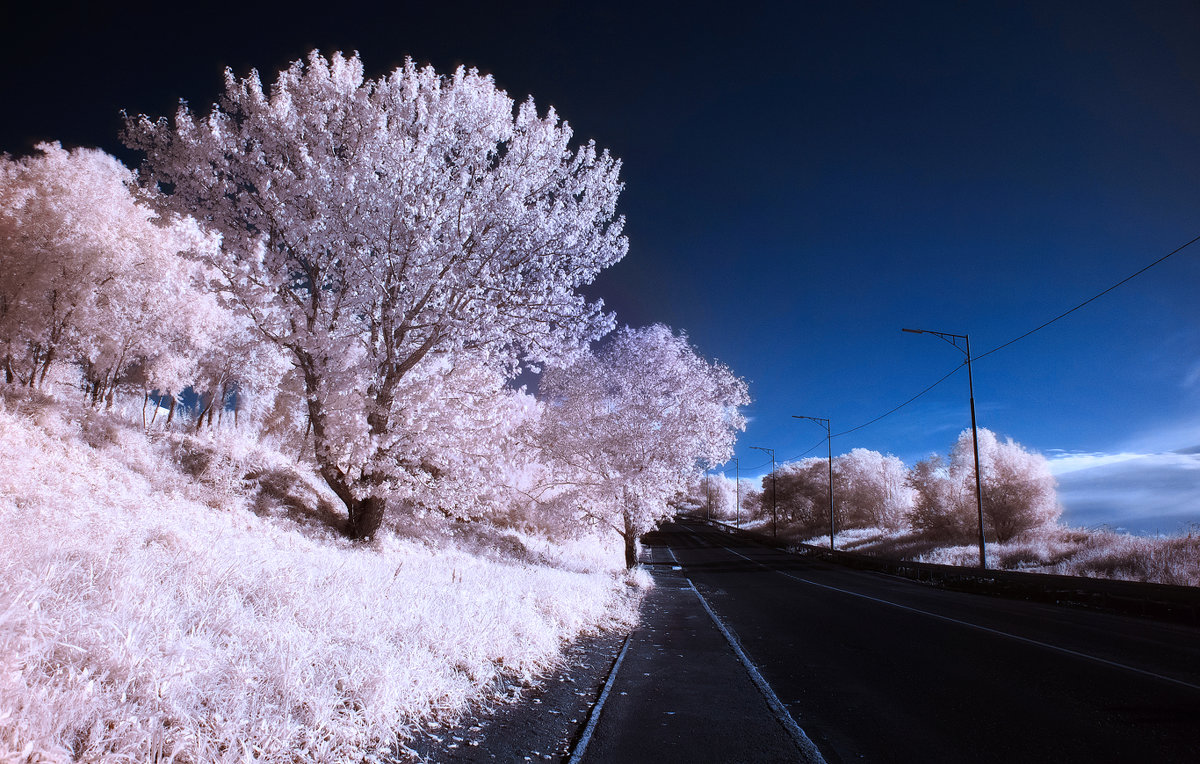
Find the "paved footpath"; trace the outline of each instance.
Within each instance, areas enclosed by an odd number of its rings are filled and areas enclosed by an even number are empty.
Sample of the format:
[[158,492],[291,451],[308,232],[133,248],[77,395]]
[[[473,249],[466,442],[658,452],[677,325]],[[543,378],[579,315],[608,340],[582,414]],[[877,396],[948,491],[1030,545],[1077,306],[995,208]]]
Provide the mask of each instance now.
[[703,604],[701,598],[663,546],[648,546],[643,557],[657,584],[643,602],[641,623],[632,635],[580,761],[589,764],[648,761],[675,762],[803,762],[816,760],[804,751],[807,741],[788,716],[782,720]]

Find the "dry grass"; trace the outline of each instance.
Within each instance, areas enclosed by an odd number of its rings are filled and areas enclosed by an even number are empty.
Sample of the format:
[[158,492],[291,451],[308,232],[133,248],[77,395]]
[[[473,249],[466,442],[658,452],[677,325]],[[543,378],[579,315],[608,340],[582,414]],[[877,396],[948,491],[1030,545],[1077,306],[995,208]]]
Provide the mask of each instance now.
[[[1200,587],[1200,539],[1191,534],[1185,537],[1141,537],[1100,530],[1096,531],[1052,526],[1024,534],[1005,543],[989,542],[986,546],[988,567],[999,569],[1127,580]],[[894,559],[909,559],[932,563],[971,567],[978,564],[978,548],[976,544],[941,546],[914,533],[898,533],[872,528],[849,530],[838,534],[838,549]],[[828,547],[829,536],[806,539],[804,543]]]
[[[320,517],[320,486],[301,478],[288,485],[286,460],[238,439],[205,443],[166,438],[151,444],[141,432],[103,414],[71,414],[52,404],[8,401],[0,411],[0,646],[0,761],[364,761],[394,752],[421,724],[448,719],[539,674],[554,664],[564,644],[589,631],[631,623],[636,609],[637,582],[616,570],[620,556],[583,540],[570,550],[512,531],[464,540],[451,531],[419,541],[387,533],[370,547],[350,546],[316,522],[304,526],[291,518],[298,513]],[[272,487],[242,479],[249,465],[273,476]],[[180,449],[191,450],[190,477],[173,466]]]

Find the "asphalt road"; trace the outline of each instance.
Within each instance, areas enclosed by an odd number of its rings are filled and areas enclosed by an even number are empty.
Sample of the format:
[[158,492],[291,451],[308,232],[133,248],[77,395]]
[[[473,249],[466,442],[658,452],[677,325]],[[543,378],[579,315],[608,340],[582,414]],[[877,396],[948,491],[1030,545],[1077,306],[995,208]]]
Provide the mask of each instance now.
[[[645,539],[652,564],[693,585],[788,712],[828,762],[1200,762],[1200,629],[1132,618],[946,591],[875,573],[855,571],[791,555],[728,536],[699,523],[673,523]],[[763,727],[780,744],[766,704],[721,707],[721,691],[734,683],[726,656],[720,662],[722,677],[697,686],[692,698],[707,698],[731,729]],[[638,735],[637,720],[652,712],[623,710],[628,693],[606,710],[609,725],[589,760],[617,760],[599,754],[618,737]],[[710,636],[667,646],[664,634],[658,641],[670,655],[682,655],[688,643],[708,645],[692,661],[693,667],[718,664]],[[644,760],[659,760],[653,742],[639,741]],[[697,725],[697,731],[716,729],[710,719]],[[650,672],[626,667],[626,675]],[[656,684],[642,681],[644,695]],[[675,725],[673,735],[688,736]]]

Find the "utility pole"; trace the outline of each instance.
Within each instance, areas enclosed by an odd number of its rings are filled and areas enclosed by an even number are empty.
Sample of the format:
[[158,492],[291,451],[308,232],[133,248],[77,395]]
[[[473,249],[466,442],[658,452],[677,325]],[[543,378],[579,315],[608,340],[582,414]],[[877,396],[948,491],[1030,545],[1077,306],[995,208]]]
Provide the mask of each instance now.
[[705,474],[705,483],[707,499],[707,516],[710,521],[712,517],[712,496],[710,478],[710,470],[706,469]]
[[[930,334],[936,336],[952,345],[966,356],[965,364],[968,370],[969,397],[975,468],[975,477],[978,519],[978,537],[979,565],[980,569],[986,569],[985,541],[980,466],[973,385],[969,336],[925,330],[905,328],[901,331],[917,334]],[[960,339],[964,341],[964,347],[957,344]]]
[[772,479],[772,534],[773,538],[777,538],[777,516],[776,493],[775,456],[774,449],[758,447],[751,447],[752,449],[762,451],[770,455],[772,467],[771,475]]
[[835,520],[832,463],[831,434],[830,420],[814,417],[793,415],[793,418],[810,420],[816,422],[825,428],[827,433],[828,467],[829,480],[828,484],[829,496],[830,550],[835,551]]
[[733,460],[735,464],[735,527],[740,528],[740,468],[738,459],[734,456]]

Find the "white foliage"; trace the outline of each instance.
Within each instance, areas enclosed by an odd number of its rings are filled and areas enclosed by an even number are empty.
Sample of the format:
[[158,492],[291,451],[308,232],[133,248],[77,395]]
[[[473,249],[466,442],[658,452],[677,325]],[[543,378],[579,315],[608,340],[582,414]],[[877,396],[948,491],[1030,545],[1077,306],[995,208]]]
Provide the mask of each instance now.
[[689,490],[691,502],[701,513],[722,521],[733,522],[737,516],[737,499],[738,487],[734,480],[722,473],[700,475],[694,480]]
[[[979,455],[985,534],[1004,542],[1025,531],[1053,526],[1062,514],[1056,493],[1056,482],[1044,457],[1028,451],[1010,438],[1003,443],[987,428],[978,428]],[[972,432],[968,429],[960,434],[945,465],[937,456],[915,464],[909,481],[916,492],[916,502],[909,518],[913,527],[938,538],[963,540],[976,537],[978,530],[978,509],[975,480],[975,464]]]
[[[487,77],[461,68],[446,77],[410,62],[386,76],[368,80],[358,57],[314,53],[279,73],[268,94],[256,72],[241,80],[227,70],[224,96],[207,117],[196,117],[183,105],[173,120],[128,119],[125,139],[146,153],[146,180],[170,188],[164,202],[172,209],[200,217],[222,234],[225,244],[214,262],[224,274],[226,286],[264,334],[290,353],[305,382],[306,403],[323,475],[356,517],[356,505],[420,461],[413,453],[385,450],[419,385],[408,381],[424,367],[459,363],[460,352],[499,374],[514,374],[522,362],[562,361],[611,328],[613,319],[574,290],[623,256],[628,246],[614,208],[620,191],[619,162],[589,143],[571,150],[572,130],[551,111],[540,117],[531,99],[518,106]],[[349,464],[342,456],[366,442],[375,449]]]
[[834,458],[835,494],[835,505],[839,531],[844,528],[861,527],[881,527],[897,530],[903,526],[914,502],[913,490],[907,483],[907,467],[898,457],[860,448]]
[[38,385],[55,361],[72,361],[81,364],[95,400],[111,399],[112,391],[136,370],[144,385],[178,390],[194,371],[194,361],[222,332],[228,316],[203,289],[203,275],[195,261],[180,254],[212,250],[216,242],[188,219],[162,219],[131,192],[132,174],[113,157],[94,149],[63,150],[58,144],[39,144],[40,155],[19,160],[0,158],[0,360],[16,382]]
[[[993,432],[985,428],[979,428],[978,435],[982,482],[983,509],[987,531],[1001,541],[1006,541],[1027,530],[1055,525],[1063,512],[1056,495],[1057,481],[1050,471],[1048,461],[1040,454],[1031,452],[1010,438],[1000,441]],[[964,430],[951,454],[951,465],[973,459],[970,433]]]
[[587,355],[565,369],[550,368],[542,375],[541,392],[547,406],[543,414],[542,443],[559,479],[574,486],[564,499],[624,535],[629,563],[636,538],[670,513],[670,499],[685,491],[694,472],[728,460],[738,432],[744,429],[745,420],[738,409],[749,402],[746,384],[720,363],[709,363],[692,348],[685,335],[675,335],[668,326],[655,325],[640,329],[622,329],[597,353]]
[[808,534],[818,530],[829,531],[829,482],[828,461],[823,458],[812,457],[779,465],[774,474],[765,476],[762,483],[762,513],[764,517],[772,517],[772,513],[776,511],[780,527],[789,526],[804,534]]

